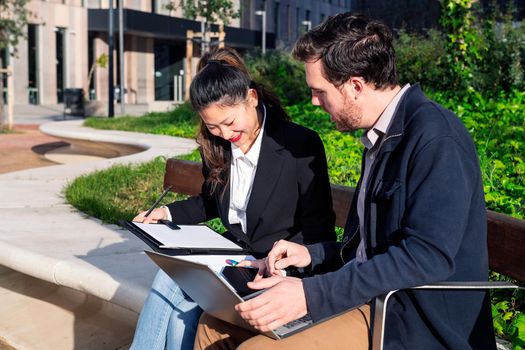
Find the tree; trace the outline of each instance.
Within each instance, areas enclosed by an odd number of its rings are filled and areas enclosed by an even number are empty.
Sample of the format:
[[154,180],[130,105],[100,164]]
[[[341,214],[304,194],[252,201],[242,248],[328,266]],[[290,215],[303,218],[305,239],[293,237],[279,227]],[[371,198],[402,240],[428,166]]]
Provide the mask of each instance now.
[[[13,48],[10,53],[12,56],[16,56],[18,43],[20,38],[25,37],[28,21],[28,17],[30,14],[25,7],[29,0],[0,0],[0,68],[4,67],[3,56],[2,52],[11,48]],[[0,73],[0,127],[5,124],[3,112],[4,106],[4,102],[3,98],[4,92],[3,75]]]
[[204,42],[206,48],[207,40],[207,33],[211,31],[211,24],[220,22],[225,25],[229,24],[231,19],[234,19],[240,17],[240,10],[236,10],[234,7],[233,1],[229,0],[181,0],[177,1],[173,1],[165,7],[171,10],[174,10],[178,8],[182,9],[185,17],[190,18],[194,20],[198,17],[204,18],[205,23],[205,27],[202,39]]
[[101,68],[107,68],[109,58],[107,54],[103,53],[95,60],[91,66],[90,70],[89,70],[87,82],[88,90],[88,95],[91,82],[95,69],[97,66]]

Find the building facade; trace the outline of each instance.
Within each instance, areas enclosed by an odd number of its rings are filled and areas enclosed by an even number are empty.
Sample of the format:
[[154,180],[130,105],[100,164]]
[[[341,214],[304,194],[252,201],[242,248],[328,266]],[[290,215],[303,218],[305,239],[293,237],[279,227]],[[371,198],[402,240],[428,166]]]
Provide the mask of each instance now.
[[80,0],[72,0],[70,4],[65,4],[60,1],[52,0],[48,1],[32,1],[26,6],[32,14],[30,18],[30,23],[27,27],[26,39],[19,42],[15,57],[3,52],[5,65],[10,64],[13,70],[14,78],[14,95],[16,104],[36,104],[43,103],[52,104],[62,102],[64,89],[68,87],[81,86],[87,78],[88,57],[86,53],[88,36],[87,25],[87,11],[81,5]]
[[[65,88],[82,88],[86,93],[86,98],[98,101],[107,101],[109,96],[108,85],[109,72],[107,67],[102,67],[96,64],[97,59],[109,54],[108,26],[109,20],[109,0],[31,0],[27,9],[32,12],[25,39],[21,40],[17,48],[17,55],[13,57],[4,52],[5,62],[13,67],[15,104],[55,104],[63,102]],[[201,20],[185,19],[181,9],[167,10],[168,0],[122,0],[123,47],[125,102],[131,104],[146,104],[151,105],[174,102],[184,95],[185,86],[183,76],[187,71],[187,31],[201,32]],[[225,45],[234,47],[242,52],[262,47],[262,16],[255,11],[266,11],[266,48],[289,49],[301,33],[323,21],[327,16],[350,10],[351,0],[234,0],[235,9],[240,9],[240,17],[231,21],[225,28]],[[117,88],[121,86],[119,47],[119,9],[116,0],[114,4],[114,83]],[[193,55],[195,62],[200,55],[200,44],[198,36],[193,42]],[[218,32],[219,26],[213,25],[211,31]],[[89,71],[93,69],[92,77],[88,82]],[[213,38],[211,44],[217,44]]]

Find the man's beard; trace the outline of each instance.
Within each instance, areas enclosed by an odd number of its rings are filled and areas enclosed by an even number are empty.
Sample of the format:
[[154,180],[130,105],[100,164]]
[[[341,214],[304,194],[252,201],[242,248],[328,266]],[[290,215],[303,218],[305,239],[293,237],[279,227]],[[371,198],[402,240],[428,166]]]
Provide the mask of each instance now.
[[349,98],[345,97],[342,110],[335,115],[335,118],[332,118],[336,125],[336,128],[340,131],[353,131],[359,129],[361,126],[362,116],[362,112],[360,108],[354,104],[349,103]]

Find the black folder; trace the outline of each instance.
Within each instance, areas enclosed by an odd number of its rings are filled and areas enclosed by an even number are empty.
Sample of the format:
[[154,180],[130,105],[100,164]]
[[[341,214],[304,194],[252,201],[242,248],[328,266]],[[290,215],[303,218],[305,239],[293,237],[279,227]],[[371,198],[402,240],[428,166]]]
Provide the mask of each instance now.
[[134,222],[122,220],[118,223],[124,228],[125,228],[136,236],[149,246],[153,251],[160,253],[173,256],[178,255],[248,255],[253,253],[251,251],[239,246],[239,249],[222,248],[214,247],[184,247],[184,246],[173,248],[175,247],[163,247],[161,242],[139,227]]

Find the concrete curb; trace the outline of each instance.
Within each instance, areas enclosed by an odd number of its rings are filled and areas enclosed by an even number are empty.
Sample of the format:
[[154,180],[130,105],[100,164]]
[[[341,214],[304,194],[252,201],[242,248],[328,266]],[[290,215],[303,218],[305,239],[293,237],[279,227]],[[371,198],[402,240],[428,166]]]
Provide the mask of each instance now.
[[20,171],[0,175],[0,222],[0,264],[17,271],[59,285],[68,287],[100,298],[138,313],[146,296],[157,267],[142,253],[147,247],[130,233],[113,225],[106,225],[79,212],[65,201],[62,194],[63,187],[78,176],[119,164],[139,163],[148,161],[158,156],[170,157],[190,152],[197,147],[193,140],[173,137],[117,131],[95,130],[81,126],[83,121],[65,121],[45,124],[40,127],[42,132],[68,141],[89,142],[126,145],[144,149],[144,151],[115,158],[96,160],[80,163],[59,165]]

